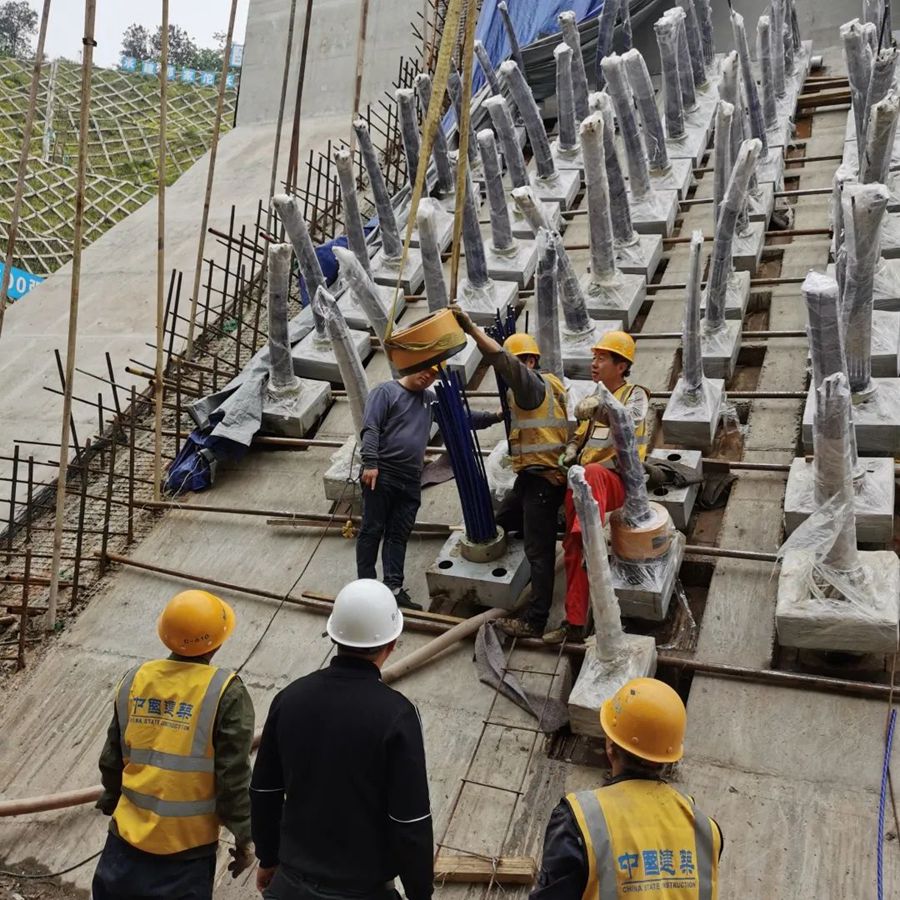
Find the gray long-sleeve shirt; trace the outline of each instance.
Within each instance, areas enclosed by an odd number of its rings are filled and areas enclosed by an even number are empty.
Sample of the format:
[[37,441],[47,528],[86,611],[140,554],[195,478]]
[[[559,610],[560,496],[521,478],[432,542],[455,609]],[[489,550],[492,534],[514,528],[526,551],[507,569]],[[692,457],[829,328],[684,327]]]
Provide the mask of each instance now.
[[485,353],[484,358],[507,383],[517,405],[524,410],[533,410],[538,408],[545,398],[546,384],[540,372],[536,369],[531,369],[515,356],[504,349],[496,353]]

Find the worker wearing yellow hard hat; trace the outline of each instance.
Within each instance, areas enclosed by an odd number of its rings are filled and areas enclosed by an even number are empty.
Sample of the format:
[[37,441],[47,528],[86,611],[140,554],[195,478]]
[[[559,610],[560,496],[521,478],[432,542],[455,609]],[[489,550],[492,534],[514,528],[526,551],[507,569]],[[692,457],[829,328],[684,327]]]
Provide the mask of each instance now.
[[532,335],[517,333],[508,336],[502,346],[478,327],[462,309],[452,307],[462,329],[474,339],[484,358],[508,386],[507,399],[510,416],[509,448],[516,479],[513,490],[495,517],[497,524],[509,531],[523,532],[525,554],[530,564],[532,597],[528,605],[517,617],[494,620],[498,627],[509,635],[522,637],[540,637],[544,631],[552,603],[555,572],[557,516],[565,491],[565,475],[559,461],[565,449],[569,428],[566,407],[566,388],[556,376],[540,371],[540,350]]
[[228,603],[204,590],[186,590],[171,598],[159,617],[156,631],[172,655],[135,666],[120,681],[114,698],[112,719],[99,763],[104,791],[97,805],[111,819],[108,837],[93,879],[92,896],[97,900],[139,895],[149,898],[177,896],[211,897],[220,827],[226,826],[236,840],[229,868],[234,878],[253,863],[249,805],[250,755],[254,725],[253,707],[247,689],[232,671],[212,665],[210,660],[233,632],[236,616]]
[[601,788],[567,794],[554,810],[547,828],[542,866],[531,898],[552,897],[556,900],[624,900],[640,892],[664,900],[715,900],[718,896],[718,866],[723,844],[720,826],[696,807],[693,799],[678,792],[661,779],[665,766],[682,758],[686,719],[685,707],[679,695],[665,683],[653,678],[634,678],[628,682],[601,706],[600,719],[606,738],[606,752],[611,768],[611,778]]
[[[563,456],[562,463],[569,467],[577,462],[584,466],[586,479],[591,488],[603,522],[608,513],[622,505],[625,498],[623,482],[615,470],[616,452],[608,426],[604,405],[597,394],[592,394],[575,405],[575,415],[579,424]],[[635,341],[628,333],[617,330],[604,333],[592,348],[591,376],[594,383],[602,383],[631,413],[639,455],[642,461],[646,453],[647,427],[646,421],[649,409],[649,392],[628,380],[635,355]],[[570,490],[565,495],[566,531],[563,543],[567,585],[564,619],[559,626],[543,636],[547,643],[579,642],[584,639],[588,619],[589,589],[587,574],[583,561],[581,530]]]

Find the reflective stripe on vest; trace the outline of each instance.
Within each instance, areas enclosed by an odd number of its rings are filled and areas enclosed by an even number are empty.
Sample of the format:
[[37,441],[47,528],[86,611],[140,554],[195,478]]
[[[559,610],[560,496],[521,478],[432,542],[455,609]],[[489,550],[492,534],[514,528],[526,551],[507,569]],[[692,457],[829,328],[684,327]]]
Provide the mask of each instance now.
[[219,825],[216,809],[213,729],[222,693],[235,674],[226,669],[176,660],[160,660],[140,665],[127,674],[118,688],[116,702],[124,765],[121,796],[113,815],[119,836],[142,851],[157,854],[169,854],[213,843],[218,839]]
[[597,790],[569,794],[567,798],[585,842],[589,870],[583,900],[621,900],[637,893],[650,893],[659,900],[716,900],[718,855],[722,840],[711,820],[696,808],[692,801],[662,782],[632,778]]
[[[586,430],[590,429],[587,439],[584,443],[579,462],[583,465],[611,462],[615,460],[616,453],[610,429],[604,424],[592,421],[581,423],[576,433],[576,441],[584,436]],[[640,422],[634,424],[635,438],[640,461],[646,458],[648,440],[646,416]],[[626,407],[637,385],[627,382],[614,392],[614,396]],[[645,392],[649,398],[649,393]]]
[[555,376],[543,373],[542,378],[545,384],[545,392],[543,402],[535,410],[524,410],[516,404],[510,390],[509,395],[509,406],[511,414],[509,444],[513,470],[517,472],[530,466],[558,467],[558,458],[565,448],[569,427],[565,403],[565,387]]

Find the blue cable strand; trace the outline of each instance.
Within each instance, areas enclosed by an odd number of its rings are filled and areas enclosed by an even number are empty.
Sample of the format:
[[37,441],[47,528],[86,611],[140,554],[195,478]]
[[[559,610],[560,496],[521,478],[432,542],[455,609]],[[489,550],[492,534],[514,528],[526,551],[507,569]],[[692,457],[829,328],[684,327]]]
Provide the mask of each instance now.
[[896,719],[896,709],[891,710],[886,740],[881,782],[878,823],[877,864],[877,894],[878,900],[883,900],[884,896],[883,887],[883,861],[884,823],[887,788],[894,730]]

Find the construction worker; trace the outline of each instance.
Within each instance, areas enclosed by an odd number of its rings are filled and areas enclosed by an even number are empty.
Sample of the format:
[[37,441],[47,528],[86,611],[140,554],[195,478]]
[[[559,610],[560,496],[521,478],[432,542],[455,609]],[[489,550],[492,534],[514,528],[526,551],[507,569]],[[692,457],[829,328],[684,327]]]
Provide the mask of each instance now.
[[[622,480],[615,470],[616,453],[602,401],[597,395],[591,395],[576,404],[575,415],[580,423],[566,449],[562,461],[566,468],[578,462],[585,468],[585,478],[591,487],[603,522],[608,513],[622,505],[625,497]],[[635,354],[635,341],[626,332],[612,331],[603,335],[592,348],[591,376],[594,383],[602,383],[630,412],[634,426],[640,460],[645,458],[647,447],[647,417],[649,410],[649,394],[644,388],[628,381]],[[567,585],[564,618],[560,626],[544,635],[546,643],[579,642],[584,640],[589,606],[589,590],[587,573],[583,563],[582,536],[570,489],[565,495],[566,530],[563,543]]]
[[393,881],[399,876],[408,900],[429,900],[433,890],[433,840],[422,730],[416,706],[381,680],[381,669],[392,652],[403,629],[403,617],[390,590],[377,580],[361,579],[348,584],[338,593],[326,629],[337,650],[328,667],[295,680],[274,698],[266,720],[251,783],[252,831],[259,864],[256,887],[270,900],[399,900]]
[[554,809],[546,831],[542,865],[531,900],[624,900],[638,893],[650,893],[659,900],[714,900],[718,897],[717,875],[723,841],[719,825],[696,808],[692,798],[681,794],[662,780],[663,767],[682,758],[686,717],[685,706],[676,692],[665,683],[651,678],[635,678],[602,704],[600,718],[606,738],[606,753],[611,766],[611,778],[601,788],[568,794]]
[[531,566],[531,601],[518,617],[494,620],[500,629],[512,637],[540,637],[544,631],[552,603],[555,574],[557,517],[566,489],[565,474],[558,461],[565,448],[569,430],[566,408],[566,389],[557,377],[539,371],[540,349],[532,336],[522,333],[511,334],[502,346],[478,327],[463,310],[454,307],[454,313],[462,329],[473,337],[484,358],[509,387],[508,402],[511,418],[509,440],[512,467],[517,476],[512,493],[496,515],[497,524],[509,531],[523,531],[525,555]]
[[[406,548],[421,501],[421,479],[426,448],[431,434],[436,393],[431,388],[438,374],[438,367],[431,368],[379,384],[367,396],[360,439],[362,506],[362,519],[356,543],[357,578],[377,578],[376,563],[380,544],[384,584],[391,589],[399,607],[422,611],[423,605],[413,602],[404,586]],[[483,428],[502,420],[502,413],[472,411],[473,427]]]
[[247,690],[234,672],[210,664],[214,655],[234,630],[235,616],[229,604],[204,590],[188,590],[174,596],[158,619],[158,635],[172,655],[138,665],[128,672],[117,687],[110,726],[99,763],[104,791],[96,807],[112,817],[105,846],[92,881],[93,900],[120,898],[211,898],[220,826],[226,826],[235,838],[229,870],[235,878],[252,864],[249,799],[250,757],[255,713]]

